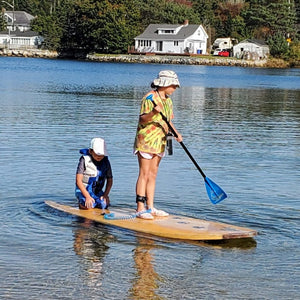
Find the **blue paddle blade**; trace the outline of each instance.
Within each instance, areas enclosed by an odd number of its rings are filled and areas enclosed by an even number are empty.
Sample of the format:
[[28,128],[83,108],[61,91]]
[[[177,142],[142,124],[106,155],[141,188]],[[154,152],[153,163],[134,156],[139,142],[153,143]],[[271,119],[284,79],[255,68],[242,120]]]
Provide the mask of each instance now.
[[205,182],[205,185],[208,196],[210,200],[213,204],[216,204],[223,200],[227,197],[226,193],[215,183],[207,177],[204,178]]

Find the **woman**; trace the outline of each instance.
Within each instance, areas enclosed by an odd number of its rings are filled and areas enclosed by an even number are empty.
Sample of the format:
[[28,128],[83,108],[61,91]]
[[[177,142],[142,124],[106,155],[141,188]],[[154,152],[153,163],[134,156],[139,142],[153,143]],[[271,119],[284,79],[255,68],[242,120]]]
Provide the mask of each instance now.
[[[177,139],[178,143],[182,141],[182,137],[177,131],[172,122],[173,116],[173,104],[170,97],[180,84],[177,76],[175,72],[169,70],[165,70],[160,72],[158,76],[151,84],[152,91],[145,95],[142,100],[137,130],[134,147],[135,154],[137,154],[139,165],[139,174],[136,185],[137,216],[144,219],[154,219],[154,216],[164,217],[169,215],[167,212],[154,208],[154,197],[157,173],[160,162],[165,153],[166,141],[166,137],[168,133],[168,126],[162,118],[160,112],[165,116],[170,124],[178,135]],[[145,212],[145,208],[150,211]]]

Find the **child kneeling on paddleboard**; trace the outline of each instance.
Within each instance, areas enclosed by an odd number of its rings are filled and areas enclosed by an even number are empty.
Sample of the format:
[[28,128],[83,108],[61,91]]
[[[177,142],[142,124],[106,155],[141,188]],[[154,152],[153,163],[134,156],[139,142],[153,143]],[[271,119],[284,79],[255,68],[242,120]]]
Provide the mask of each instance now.
[[157,78],[153,80],[151,86],[152,90],[143,97],[141,105],[139,119],[134,146],[134,153],[137,154],[139,165],[139,174],[136,185],[137,216],[144,219],[152,219],[156,216],[162,217],[170,215],[167,212],[154,208],[154,198],[156,178],[160,162],[165,153],[166,142],[169,131],[167,123],[162,119],[163,114],[173,128],[177,135],[177,141],[181,142],[182,138],[175,128],[171,120],[173,119],[173,105],[170,96],[180,85],[177,75],[174,71],[165,70],[160,72]]
[[[113,182],[112,169],[108,157],[105,141],[101,138],[92,138],[89,149],[82,149],[79,151],[82,155],[79,160],[76,175],[76,184],[75,195],[79,202],[79,208],[83,209],[98,208],[107,208],[110,204],[109,195]],[[103,190],[105,184],[105,190]]]

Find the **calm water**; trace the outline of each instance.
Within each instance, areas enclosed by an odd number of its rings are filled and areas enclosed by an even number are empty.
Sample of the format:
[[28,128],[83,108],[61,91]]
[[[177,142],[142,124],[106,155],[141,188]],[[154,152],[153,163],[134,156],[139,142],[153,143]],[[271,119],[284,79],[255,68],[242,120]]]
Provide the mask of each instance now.
[[[299,299],[300,295],[300,93],[300,69],[278,70],[222,67],[94,63],[70,61],[0,57],[0,98],[1,108],[0,131],[0,170],[1,182],[0,197],[1,219],[0,252],[0,297],[4,299],[289,299]],[[156,206],[174,213],[249,227],[258,230],[260,234],[253,240],[212,244],[190,243],[154,238],[90,222],[53,210],[43,203],[48,199],[75,205],[74,192],[75,171],[79,157],[78,149],[88,146],[90,139],[96,136],[105,137],[115,178],[110,200],[116,206],[135,207],[135,185],[138,169],[136,159],[131,153],[141,98],[149,89],[149,84],[159,71],[167,68],[178,72],[182,87],[173,94],[175,113],[175,124],[182,134],[186,145],[206,174],[227,192],[229,198],[217,205],[212,205],[206,195],[203,179],[179,145],[175,144],[174,155],[166,157],[162,162],[157,180]]]

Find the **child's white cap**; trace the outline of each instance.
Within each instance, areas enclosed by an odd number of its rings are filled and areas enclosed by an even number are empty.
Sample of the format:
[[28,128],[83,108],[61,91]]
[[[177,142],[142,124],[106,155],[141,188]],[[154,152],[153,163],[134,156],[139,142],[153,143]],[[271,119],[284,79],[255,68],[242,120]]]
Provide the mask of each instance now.
[[95,154],[100,155],[108,156],[107,149],[106,150],[106,145],[105,141],[101,138],[93,138],[91,141],[90,149],[92,149],[93,150]]

